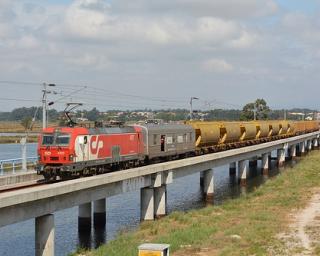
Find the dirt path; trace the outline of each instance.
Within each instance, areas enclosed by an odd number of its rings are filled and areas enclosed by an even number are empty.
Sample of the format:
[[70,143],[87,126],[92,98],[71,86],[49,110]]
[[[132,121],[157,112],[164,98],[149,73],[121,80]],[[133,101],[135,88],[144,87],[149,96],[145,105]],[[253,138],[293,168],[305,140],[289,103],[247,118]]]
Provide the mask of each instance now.
[[318,189],[309,202],[306,208],[292,215],[293,221],[289,231],[278,236],[280,240],[285,244],[284,248],[278,249],[271,249],[270,252],[271,255],[320,255],[320,189]]

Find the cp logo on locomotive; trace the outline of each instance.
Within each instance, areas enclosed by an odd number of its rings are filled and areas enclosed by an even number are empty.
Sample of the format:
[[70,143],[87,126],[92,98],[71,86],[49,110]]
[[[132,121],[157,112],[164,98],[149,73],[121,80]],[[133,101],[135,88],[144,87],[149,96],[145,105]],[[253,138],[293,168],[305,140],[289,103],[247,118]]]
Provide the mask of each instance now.
[[98,157],[100,150],[103,149],[103,138],[102,138],[99,136],[92,136],[90,142],[90,148],[91,154],[97,157]]

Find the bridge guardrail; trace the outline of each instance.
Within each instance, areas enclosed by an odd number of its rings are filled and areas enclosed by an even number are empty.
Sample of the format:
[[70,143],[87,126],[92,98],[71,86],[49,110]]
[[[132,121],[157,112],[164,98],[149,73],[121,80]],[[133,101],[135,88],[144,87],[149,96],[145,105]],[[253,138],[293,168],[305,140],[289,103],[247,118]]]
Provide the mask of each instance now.
[[[12,170],[12,174],[15,174],[17,169],[22,168],[22,162],[23,158],[11,158],[13,159],[8,159],[0,160],[0,176],[4,175],[6,171],[11,169]],[[37,157],[27,157],[27,164],[31,164],[30,163],[35,165],[37,161]]]

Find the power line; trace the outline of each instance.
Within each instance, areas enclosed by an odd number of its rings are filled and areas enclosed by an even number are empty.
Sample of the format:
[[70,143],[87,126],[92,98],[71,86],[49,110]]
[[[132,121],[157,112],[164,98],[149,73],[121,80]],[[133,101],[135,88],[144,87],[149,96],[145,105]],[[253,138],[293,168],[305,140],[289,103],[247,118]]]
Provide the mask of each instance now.
[[17,81],[1,80],[0,79],[0,84],[9,84],[22,85],[20,86],[24,85],[28,85],[39,86],[39,87],[43,85],[42,84],[33,82],[29,82]]
[[[167,98],[144,96],[140,95],[130,94],[120,92],[108,89],[100,88],[93,86],[88,86],[71,84],[61,83],[54,83],[59,87],[68,87],[63,89],[60,93],[63,96],[54,102],[61,102],[61,100],[71,96],[83,90],[86,90],[86,96],[92,96],[96,98],[91,100],[96,100],[97,97],[103,100],[107,97],[113,99],[116,97],[118,102],[119,100],[128,102],[127,98],[131,98],[130,104],[137,104],[135,101],[142,105],[149,106],[166,106],[170,103],[174,103],[180,106],[186,107],[188,102],[187,99],[177,98]],[[239,108],[242,108],[242,106],[232,103],[221,101],[215,99],[211,100],[200,100],[206,106],[210,107],[214,104],[217,104],[225,106],[230,106]],[[0,80],[0,83],[4,84],[27,85],[37,86],[41,87],[43,83],[37,82],[20,81]],[[162,104],[146,103],[142,103],[141,100],[148,102],[157,102]],[[32,100],[12,99],[10,100],[23,101],[30,101]],[[70,89],[81,86],[79,90]],[[101,92],[108,94],[106,95],[101,95]],[[69,92],[65,96],[63,92]],[[88,97],[81,99],[88,100]]]
[[91,86],[88,86],[88,88],[92,88],[96,90],[105,92],[110,93],[112,93],[118,96],[119,95],[127,97],[130,97],[140,99],[144,99],[152,101],[167,102],[186,102],[185,100],[177,99],[164,98],[154,97],[145,96],[130,94],[123,93],[111,90],[104,89]]
[[9,101],[17,101],[32,102],[41,102],[40,100],[28,99],[11,98],[6,98],[0,97],[0,100]]
[[66,95],[65,95],[58,99],[54,101],[56,103],[62,100],[63,99],[64,99],[77,93],[87,88],[86,87],[85,85],[84,87],[77,90],[74,90],[70,93]]
[[[43,82],[38,82],[22,81],[5,80],[0,80],[0,84],[10,84],[19,85],[23,86],[21,85],[26,85],[39,86],[39,87],[43,86]],[[65,87],[78,87],[82,85],[65,84],[61,83],[54,83],[54,84]]]
[[175,105],[184,106],[187,104],[182,104],[176,103],[178,104],[172,104],[175,102],[170,103],[164,102],[148,103],[148,101],[144,102],[140,100],[138,101],[134,101],[134,99],[129,101],[127,100],[129,99],[121,98],[115,98],[114,96],[110,95],[97,95],[85,93],[85,97],[77,97],[78,101],[79,99],[82,101],[88,102],[95,101],[93,102],[100,101],[104,101],[108,98],[108,102],[119,102],[119,101],[127,103],[134,104],[150,106],[156,106],[160,105],[167,106],[173,106]]
[[[90,92],[96,93],[100,93],[96,91],[110,93],[108,94],[114,95],[119,97],[120,95],[126,97],[149,100],[149,101],[168,102],[187,102],[183,99],[179,98],[180,99],[174,98],[176,99],[170,98],[165,97],[167,98],[154,97],[146,96],[131,94],[124,93],[108,89],[99,88],[94,86],[83,85],[79,85],[62,83],[53,83],[58,86],[67,87],[80,87],[78,86],[89,88],[94,90]],[[39,86],[40,87],[44,84],[40,82],[16,81],[8,80],[0,80],[0,83],[5,84],[25,85]]]

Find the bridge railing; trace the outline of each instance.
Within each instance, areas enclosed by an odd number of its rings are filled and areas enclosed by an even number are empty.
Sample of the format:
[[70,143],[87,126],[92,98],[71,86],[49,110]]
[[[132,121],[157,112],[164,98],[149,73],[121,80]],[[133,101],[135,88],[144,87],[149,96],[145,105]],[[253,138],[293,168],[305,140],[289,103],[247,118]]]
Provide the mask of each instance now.
[[[15,174],[17,170],[22,170],[23,166],[23,158],[15,158],[11,159],[8,159],[0,160],[0,175],[9,174],[10,172],[13,174]],[[27,168],[28,170],[28,166],[33,166],[35,165],[37,161],[37,157],[27,157]],[[27,171],[26,169],[25,171]]]

